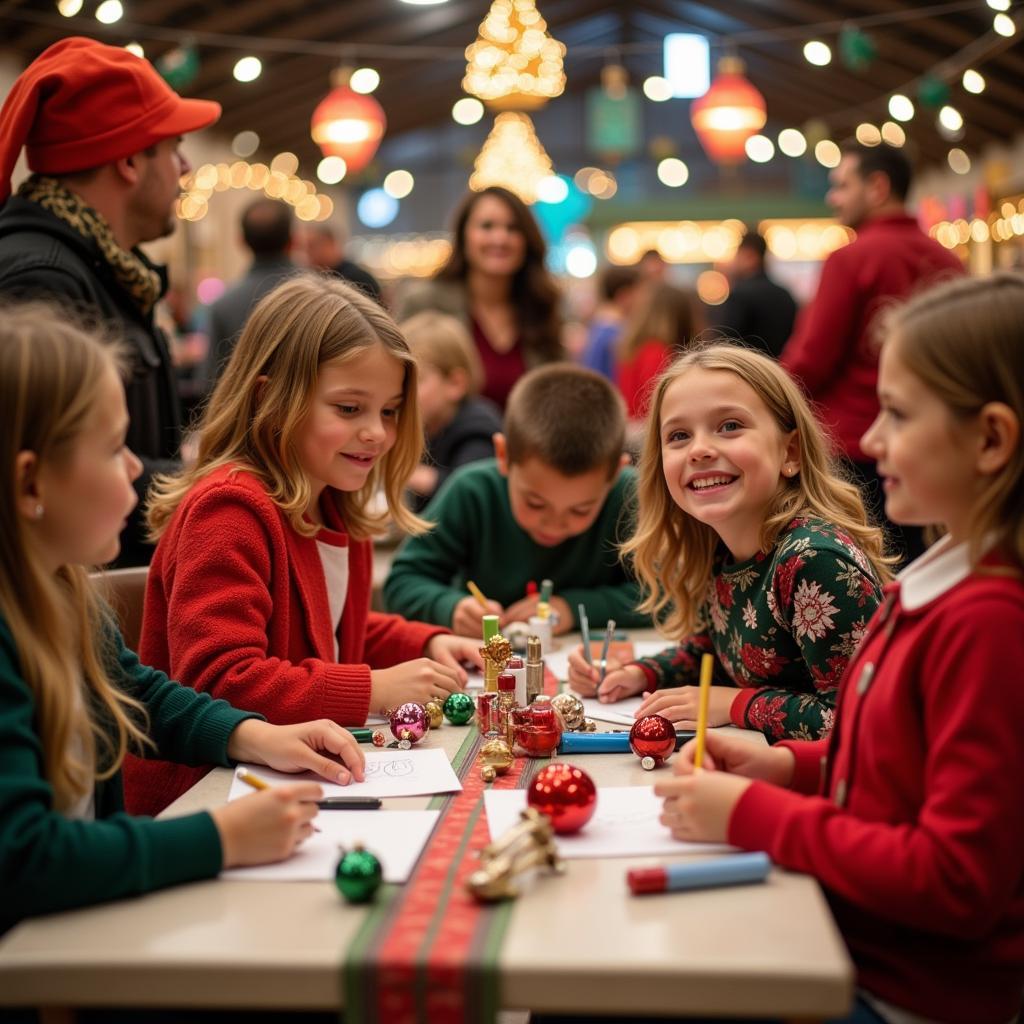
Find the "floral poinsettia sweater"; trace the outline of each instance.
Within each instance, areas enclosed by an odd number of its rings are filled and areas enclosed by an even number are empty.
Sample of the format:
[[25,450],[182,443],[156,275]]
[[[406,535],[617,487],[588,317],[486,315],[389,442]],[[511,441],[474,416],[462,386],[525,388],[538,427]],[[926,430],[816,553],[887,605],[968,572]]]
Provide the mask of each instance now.
[[730,710],[733,724],[763,732],[770,743],[784,738],[817,739],[831,731],[836,696],[841,676],[881,598],[881,587],[866,556],[849,536],[821,519],[798,516],[782,530],[774,547],[740,563],[731,563],[725,550],[720,551],[700,616],[701,629],[679,645],[633,663],[643,669],[652,687],[663,688],[697,684],[701,655],[710,652],[715,656],[714,684],[739,688]]

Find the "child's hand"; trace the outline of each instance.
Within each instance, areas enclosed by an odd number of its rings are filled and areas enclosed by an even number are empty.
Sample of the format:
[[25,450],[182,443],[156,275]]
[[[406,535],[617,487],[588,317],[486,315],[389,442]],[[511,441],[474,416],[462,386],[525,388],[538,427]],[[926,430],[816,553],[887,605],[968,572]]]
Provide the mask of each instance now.
[[735,806],[746,789],[751,784],[751,780],[721,772],[701,772],[687,776],[664,779],[654,786],[655,795],[665,798],[660,822],[670,829],[673,839],[687,841],[725,842],[728,838],[728,825]]
[[315,801],[323,797],[323,789],[316,783],[305,782],[277,786],[236,800],[214,809],[211,814],[220,835],[224,867],[260,864],[283,860],[290,856],[298,845],[312,833],[312,821],[318,810]]
[[[597,697],[600,678],[599,664],[589,665],[584,656],[583,646],[579,645],[568,657],[568,681],[570,688],[582,696],[592,698]],[[606,683],[614,676],[617,680],[625,670],[623,664],[615,658],[609,658],[606,665]],[[619,692],[617,688],[614,696],[608,698],[609,701],[619,700],[643,689],[643,685],[637,690]],[[646,683],[646,678],[639,669],[635,669]]]
[[[540,599],[538,594],[531,594],[521,599],[505,609],[501,617],[500,626],[503,630],[509,623],[518,621],[527,622],[530,617],[537,615]],[[565,634],[573,629],[573,623],[572,612],[568,604],[564,599],[553,595],[549,603],[549,607],[555,614],[552,618],[552,635],[558,635]]]
[[348,731],[332,721],[325,719],[280,727],[255,719],[247,719],[239,724],[230,736],[227,751],[232,760],[264,764],[278,771],[294,773],[311,770],[333,783],[344,785],[353,779],[363,781],[364,755],[357,742]]
[[635,665],[624,666],[615,659],[609,659],[606,666],[606,674],[603,683],[599,683],[600,677],[599,666],[588,667],[579,649],[570,659],[575,656],[576,680],[588,679],[593,689],[588,696],[595,696],[603,703],[612,703],[643,692],[647,684],[647,679],[642,669]]
[[411,701],[425,703],[431,700],[445,700],[450,693],[462,691],[461,671],[427,657],[423,657],[386,669],[371,671],[371,693],[370,708],[373,713],[386,714],[403,703]]
[[500,617],[503,613],[503,608],[497,601],[487,600],[487,612],[482,608],[475,598],[468,596],[457,602],[452,617],[451,628],[454,633],[460,636],[473,638],[478,640],[482,638],[482,618],[484,614],[494,614]]
[[437,488],[438,474],[437,467],[424,464],[420,464],[413,471],[406,483],[407,488],[420,495],[432,495]]
[[[792,783],[795,767],[795,758],[791,750],[783,747],[770,747],[727,732],[707,731],[705,739],[704,769],[765,781],[786,788]],[[675,775],[689,775],[695,773],[694,762],[697,741],[691,740],[682,747],[672,762]]]
[[462,687],[466,684],[467,676],[462,666],[462,662],[469,662],[482,671],[484,667],[482,655],[480,653],[480,641],[446,634],[439,634],[431,638],[424,651],[426,655],[441,664],[456,669]]
[[[637,718],[652,714],[659,714],[685,729],[695,729],[699,711],[699,687],[695,685],[686,686],[661,689],[647,695],[636,714]],[[726,725],[731,723],[731,708],[738,691],[733,687],[711,686],[709,695],[708,726]]]

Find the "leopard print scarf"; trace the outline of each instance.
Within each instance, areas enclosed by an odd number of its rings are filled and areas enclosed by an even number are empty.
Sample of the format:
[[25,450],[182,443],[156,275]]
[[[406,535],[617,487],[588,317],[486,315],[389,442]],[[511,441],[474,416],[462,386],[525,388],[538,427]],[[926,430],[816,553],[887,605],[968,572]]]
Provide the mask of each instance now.
[[19,196],[43,207],[83,237],[96,243],[119,284],[132,298],[142,312],[147,315],[151,312],[162,292],[161,276],[134,251],[126,251],[118,245],[105,218],[55,178],[32,174],[18,189]]

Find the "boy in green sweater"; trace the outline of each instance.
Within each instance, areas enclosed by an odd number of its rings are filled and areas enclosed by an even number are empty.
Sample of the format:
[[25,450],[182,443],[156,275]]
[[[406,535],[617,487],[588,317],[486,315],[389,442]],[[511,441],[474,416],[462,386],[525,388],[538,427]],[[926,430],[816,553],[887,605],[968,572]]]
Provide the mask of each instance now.
[[[563,633],[577,627],[577,606],[583,602],[590,620],[601,624],[613,618],[620,627],[650,627],[650,617],[635,611],[640,598],[637,584],[619,559],[617,546],[632,533],[635,475],[624,452],[625,418],[622,399],[604,377],[577,366],[561,363],[535,369],[520,379],[508,397],[503,432],[494,436],[496,458],[463,467],[451,476],[423,513],[436,526],[431,532],[408,539],[398,553],[383,591],[387,609],[407,617],[451,627],[459,635],[480,636],[483,613],[499,614],[502,626],[535,614],[539,597],[525,594],[529,582],[550,578],[556,586],[550,605],[559,618],[554,632]],[[487,611],[465,590],[470,579],[487,595]]]

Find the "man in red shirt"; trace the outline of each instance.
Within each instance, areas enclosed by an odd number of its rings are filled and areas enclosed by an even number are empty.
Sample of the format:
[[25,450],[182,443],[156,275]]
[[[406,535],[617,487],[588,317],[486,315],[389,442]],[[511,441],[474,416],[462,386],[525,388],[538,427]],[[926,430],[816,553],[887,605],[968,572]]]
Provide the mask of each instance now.
[[[855,143],[845,146],[840,164],[831,172],[827,200],[841,223],[857,231],[857,240],[829,255],[822,268],[817,294],[802,314],[780,358],[784,366],[804,385],[861,484],[868,510],[881,522],[885,522],[880,482],[873,463],[860,449],[859,440],[879,411],[876,393],[879,333],[876,318],[886,307],[943,278],[965,273],[957,257],[925,234],[904,206],[913,173],[902,151],[884,144],[872,148]],[[914,558],[924,550],[919,530],[886,524],[888,533],[904,557]]]

